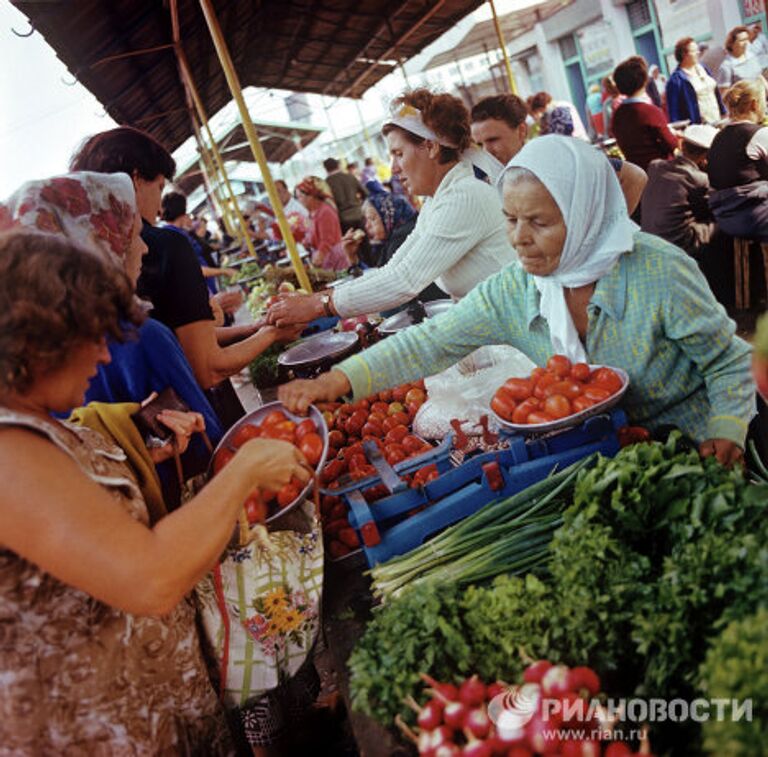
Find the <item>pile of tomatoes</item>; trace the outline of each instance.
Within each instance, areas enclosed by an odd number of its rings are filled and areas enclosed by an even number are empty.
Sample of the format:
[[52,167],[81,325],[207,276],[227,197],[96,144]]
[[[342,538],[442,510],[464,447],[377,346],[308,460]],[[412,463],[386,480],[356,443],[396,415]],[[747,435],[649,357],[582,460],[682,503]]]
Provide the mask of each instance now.
[[621,377],[611,368],[603,367],[592,369],[585,363],[572,363],[565,355],[554,355],[547,360],[546,368],[536,367],[528,378],[510,378],[497,390],[491,402],[491,409],[503,420],[517,424],[544,424],[576,414],[607,400],[622,389],[623,383]]
[[[422,380],[384,391],[355,403],[319,403],[318,407],[322,412],[329,429],[327,462],[320,474],[320,483],[327,491],[376,475],[376,470],[368,461],[363,449],[363,441],[371,440],[391,466],[433,450],[432,446],[412,433],[413,418],[427,398]],[[321,504],[324,531],[328,550],[332,558],[340,558],[359,547],[358,534],[349,526],[346,507],[341,498],[330,492],[322,495]],[[406,478],[414,489],[435,479],[439,474],[436,465],[426,465]],[[383,484],[376,484],[361,490],[367,502],[373,502],[390,494]]]
[[[228,444],[217,452],[213,462],[213,471],[215,476],[235,455],[237,450],[247,441],[254,438],[278,439],[294,444],[304,455],[311,466],[316,467],[322,458],[324,443],[314,422],[309,417],[297,423],[280,410],[273,410],[265,416],[261,423],[245,423],[236,430]],[[292,504],[299,497],[304,485],[295,477],[277,492],[258,487],[249,495],[244,504],[250,525],[263,523],[267,517]]]

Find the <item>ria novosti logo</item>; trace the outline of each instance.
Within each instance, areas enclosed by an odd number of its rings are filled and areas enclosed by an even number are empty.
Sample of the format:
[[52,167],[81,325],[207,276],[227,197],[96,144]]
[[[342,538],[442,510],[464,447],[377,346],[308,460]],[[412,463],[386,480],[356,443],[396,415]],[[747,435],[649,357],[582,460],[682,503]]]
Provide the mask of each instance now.
[[525,727],[539,710],[541,699],[541,689],[538,684],[526,683],[519,686],[511,686],[504,692],[493,698],[488,705],[488,717],[494,723],[502,739],[511,739],[521,735]]

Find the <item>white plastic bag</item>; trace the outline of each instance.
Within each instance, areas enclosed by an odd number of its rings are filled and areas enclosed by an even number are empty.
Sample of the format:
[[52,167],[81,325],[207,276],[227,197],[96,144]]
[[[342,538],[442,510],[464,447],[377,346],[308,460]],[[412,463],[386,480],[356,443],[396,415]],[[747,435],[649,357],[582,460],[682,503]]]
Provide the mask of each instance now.
[[456,364],[440,373],[424,379],[429,399],[421,407],[414,420],[414,433],[426,439],[441,439],[453,431],[449,421],[456,419],[462,421],[462,429],[468,436],[481,434],[480,417],[486,414],[489,418],[489,426],[493,431],[497,428],[490,411],[490,402],[497,389],[510,377],[527,377],[536,365],[519,350],[507,345],[489,345],[480,348]]

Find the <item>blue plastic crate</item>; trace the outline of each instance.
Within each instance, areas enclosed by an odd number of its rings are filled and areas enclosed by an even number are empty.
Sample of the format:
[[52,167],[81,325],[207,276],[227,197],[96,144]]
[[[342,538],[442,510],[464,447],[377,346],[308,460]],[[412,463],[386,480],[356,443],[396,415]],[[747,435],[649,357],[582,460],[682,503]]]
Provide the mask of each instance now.
[[[577,428],[554,433],[546,437],[531,439],[516,435],[505,435],[510,448],[469,457],[459,467],[452,467],[449,459],[452,437],[448,437],[432,452],[404,462],[392,468],[377,452],[375,445],[366,446],[366,453],[379,474],[327,492],[342,497],[349,508],[349,523],[358,532],[368,565],[372,566],[411,551],[436,533],[472,514],[491,501],[508,497],[543,479],[558,469],[566,467],[595,452],[611,457],[619,451],[618,429],[628,424],[623,411],[615,409],[608,413],[590,418]],[[401,476],[434,462],[440,473],[439,478],[418,489],[411,489]],[[391,494],[369,504],[362,493],[372,486],[383,484]]]

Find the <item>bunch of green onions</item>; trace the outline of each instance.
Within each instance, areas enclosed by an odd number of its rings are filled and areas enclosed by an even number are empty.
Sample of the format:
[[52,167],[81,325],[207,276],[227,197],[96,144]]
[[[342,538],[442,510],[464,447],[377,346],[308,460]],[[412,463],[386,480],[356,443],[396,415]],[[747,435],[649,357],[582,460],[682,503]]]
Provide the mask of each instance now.
[[530,571],[547,561],[549,544],[554,533],[562,524],[562,512],[569,503],[579,471],[593,463],[596,456],[592,455],[507,498],[489,503],[474,514],[454,525],[407,554],[377,565],[370,570],[373,594],[382,600],[397,596],[405,589],[430,583],[467,585],[503,574],[518,574]]

